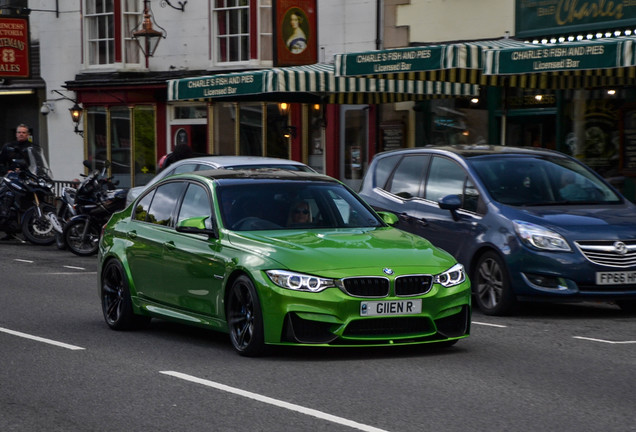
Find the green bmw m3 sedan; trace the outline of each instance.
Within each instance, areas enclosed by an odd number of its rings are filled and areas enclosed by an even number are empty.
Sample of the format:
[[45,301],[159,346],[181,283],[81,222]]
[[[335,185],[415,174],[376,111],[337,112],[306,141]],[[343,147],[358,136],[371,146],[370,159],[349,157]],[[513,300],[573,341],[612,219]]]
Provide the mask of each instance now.
[[240,355],[253,356],[262,354],[272,345],[341,346],[373,346],[433,343],[450,345],[469,335],[471,311],[470,284],[461,265],[450,255],[424,239],[392,227],[398,217],[391,213],[377,213],[341,182],[320,174],[279,170],[224,170],[220,169],[167,177],[144,192],[126,210],[115,214],[104,228],[99,247],[98,289],[106,323],[114,330],[126,330],[146,324],[154,317],[228,332],[233,347]]

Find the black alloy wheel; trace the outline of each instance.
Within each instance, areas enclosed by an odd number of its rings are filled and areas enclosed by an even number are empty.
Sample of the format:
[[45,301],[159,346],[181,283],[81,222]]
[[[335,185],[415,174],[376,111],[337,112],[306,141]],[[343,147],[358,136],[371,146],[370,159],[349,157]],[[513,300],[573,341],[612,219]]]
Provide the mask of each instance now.
[[232,284],[229,290],[227,301],[227,308],[226,312],[230,337],[233,347],[240,355],[247,356],[257,356],[263,354],[265,350],[263,322],[260,304],[255,288],[249,277],[242,275],[237,278]]
[[490,251],[485,253],[479,258],[472,277],[473,291],[477,305],[482,312],[487,315],[505,315],[513,312],[516,306],[516,299],[512,292],[511,286],[506,267],[504,262],[497,253]]
[[106,263],[103,269],[101,277],[101,300],[103,313],[105,320],[109,327],[115,330],[127,330],[137,328],[146,324],[150,321],[149,317],[134,314],[127,279],[122,265],[119,261],[112,259]]

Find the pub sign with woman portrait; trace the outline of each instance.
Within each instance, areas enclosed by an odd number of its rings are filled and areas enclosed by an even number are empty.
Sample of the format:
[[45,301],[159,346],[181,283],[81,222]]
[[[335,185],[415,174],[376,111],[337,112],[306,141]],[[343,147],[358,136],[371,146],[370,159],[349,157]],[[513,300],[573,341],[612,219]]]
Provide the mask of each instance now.
[[317,21],[316,0],[276,0],[275,5],[275,17],[276,41],[275,66],[291,66],[311,64],[317,63]]

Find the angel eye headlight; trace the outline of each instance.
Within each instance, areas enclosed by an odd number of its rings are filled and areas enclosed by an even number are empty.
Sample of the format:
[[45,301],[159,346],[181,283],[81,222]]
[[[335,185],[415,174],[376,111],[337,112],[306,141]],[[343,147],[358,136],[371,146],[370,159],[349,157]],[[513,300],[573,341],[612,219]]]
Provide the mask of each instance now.
[[266,273],[272,282],[283,288],[299,291],[314,292],[319,292],[327,288],[335,286],[334,279],[324,278],[316,276],[281,270],[268,270]]
[[452,287],[460,284],[465,281],[466,277],[463,265],[457,263],[452,267],[448,270],[444,272],[434,276],[434,282],[440,284],[445,287]]

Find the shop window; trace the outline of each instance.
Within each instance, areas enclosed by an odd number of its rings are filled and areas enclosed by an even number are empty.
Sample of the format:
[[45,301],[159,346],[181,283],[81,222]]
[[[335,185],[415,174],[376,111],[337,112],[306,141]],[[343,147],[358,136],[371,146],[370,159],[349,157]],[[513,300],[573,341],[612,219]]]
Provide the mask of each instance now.
[[111,163],[109,174],[117,181],[119,187],[127,187],[144,184],[156,173],[156,151],[155,147],[156,137],[156,121],[155,110],[153,106],[138,105],[132,108],[126,106],[102,107],[87,107],[86,112],[86,126],[85,133],[87,145],[87,159],[90,163],[90,170],[101,168],[103,162],[107,160]]
[[127,107],[114,107],[110,109],[110,152],[109,159],[111,163],[111,174],[114,180],[118,181],[119,186],[124,187],[130,187],[131,183],[130,175],[132,170],[131,163],[131,120],[130,109]]
[[324,118],[323,107],[319,104],[313,104],[308,106],[308,115],[309,119],[308,124],[308,140],[307,145],[308,161],[308,165],[318,172],[324,173],[324,141],[323,137],[324,123]]
[[[265,156],[289,159],[289,138],[284,137],[284,126],[287,122],[286,117],[281,114],[277,103],[262,103],[217,103],[213,105],[213,138],[212,149],[215,154],[226,155]],[[240,121],[237,129],[236,121],[237,117]]]
[[141,19],[141,11],[140,2],[133,0],[118,1],[114,0],[84,0],[84,32],[85,38],[86,62],[88,66],[111,65],[118,63],[123,64],[128,63],[136,65],[140,63],[139,49],[137,44],[130,36],[132,31]]
[[157,156],[155,143],[156,141],[156,121],[155,110],[153,106],[149,106],[137,105],[133,109],[134,162],[134,186],[146,184],[155,174],[157,170]]
[[240,145],[240,155],[262,156],[263,152],[263,112],[262,103],[242,103],[239,110],[240,118],[240,129],[239,133]]
[[287,159],[290,157],[289,152],[289,138],[284,137],[284,128],[288,123],[286,116],[281,113],[278,104],[274,103],[267,104],[267,140],[266,144],[267,154],[268,157],[277,157]]
[[221,155],[232,155],[237,154],[235,141],[236,133],[236,115],[238,104],[234,103],[215,103],[213,109],[213,134],[214,139],[213,146],[214,152]]
[[215,53],[214,57],[215,63],[224,63],[247,62],[251,60],[258,60],[271,61],[273,57],[272,51],[273,47],[272,30],[272,9],[271,0],[213,0],[213,22],[214,28],[212,45]]

